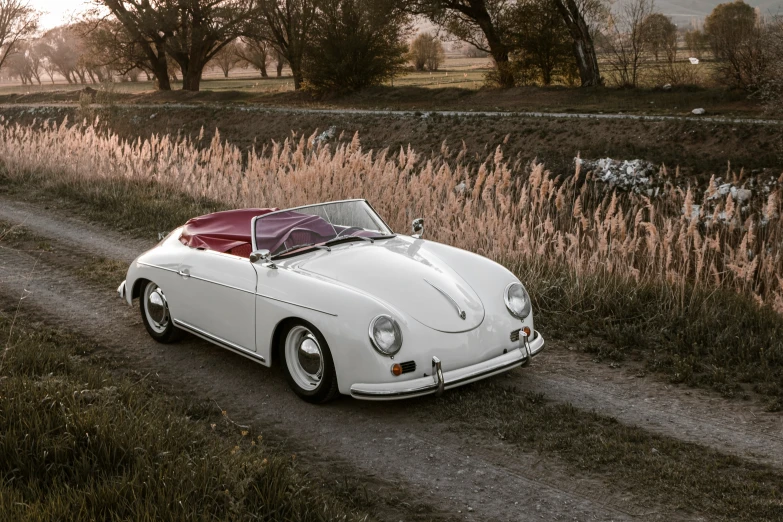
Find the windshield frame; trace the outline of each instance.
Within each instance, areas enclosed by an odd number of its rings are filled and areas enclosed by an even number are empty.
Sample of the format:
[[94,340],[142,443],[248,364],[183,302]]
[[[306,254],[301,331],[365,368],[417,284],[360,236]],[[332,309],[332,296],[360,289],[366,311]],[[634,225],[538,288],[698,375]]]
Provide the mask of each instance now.
[[[251,221],[251,241],[252,251],[257,251],[256,225],[258,220],[270,216],[280,213],[285,212],[293,211],[321,206],[341,203],[364,202],[374,214],[389,231],[391,233],[387,236],[383,236],[383,238],[391,237],[395,237],[396,235],[383,218],[365,198],[355,198],[351,199],[339,200],[310,204],[291,208],[281,209],[258,216],[253,217]],[[292,250],[291,253],[296,252],[296,250]]]

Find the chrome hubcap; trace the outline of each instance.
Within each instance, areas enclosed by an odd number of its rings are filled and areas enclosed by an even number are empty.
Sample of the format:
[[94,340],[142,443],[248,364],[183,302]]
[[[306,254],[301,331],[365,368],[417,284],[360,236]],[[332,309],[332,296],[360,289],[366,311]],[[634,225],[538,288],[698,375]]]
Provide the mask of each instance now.
[[319,385],[323,376],[324,368],[323,353],[317,339],[309,329],[303,326],[296,326],[288,333],[285,344],[285,350],[286,362],[289,372],[298,386],[306,390],[312,390]]
[[162,290],[154,283],[148,283],[145,289],[144,295],[146,316],[151,327],[160,334],[165,330],[169,323],[169,315],[167,302]]

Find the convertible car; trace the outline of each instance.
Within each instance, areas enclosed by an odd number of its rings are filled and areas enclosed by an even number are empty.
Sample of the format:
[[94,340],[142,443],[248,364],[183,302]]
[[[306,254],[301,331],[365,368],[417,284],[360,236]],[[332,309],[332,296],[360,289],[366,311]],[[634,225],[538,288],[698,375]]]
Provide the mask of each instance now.
[[149,334],[158,342],[171,343],[185,330],[263,365],[281,364],[292,390],[309,402],[324,403],[342,393],[361,399],[388,400],[434,394],[525,365],[544,348],[544,339],[534,328],[530,296],[512,272],[482,256],[423,239],[424,221],[416,219],[410,236],[395,234],[365,200],[346,200],[286,209],[242,209],[215,213],[191,219],[133,262],[117,293],[130,305],[138,298],[142,320]]

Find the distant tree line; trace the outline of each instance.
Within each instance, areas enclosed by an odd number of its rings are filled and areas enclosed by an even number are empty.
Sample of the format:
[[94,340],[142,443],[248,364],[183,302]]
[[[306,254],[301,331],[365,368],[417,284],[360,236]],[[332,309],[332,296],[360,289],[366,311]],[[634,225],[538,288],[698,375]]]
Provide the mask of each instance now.
[[[764,20],[743,0],[718,5],[705,22],[703,31],[683,31],[655,8],[654,0],[369,0],[96,0],[99,6],[77,22],[39,33],[36,13],[25,0],[0,0],[0,67],[5,74],[19,78],[23,84],[40,83],[60,76],[70,83],[98,82],[115,79],[135,81],[142,75],[153,80],[157,89],[170,91],[173,79],[181,80],[183,90],[198,91],[205,67],[218,67],[226,78],[238,66],[252,67],[268,78],[270,65],[278,77],[287,65],[296,90],[304,87],[320,92],[353,91],[394,78],[409,64],[417,70],[437,71],[445,59],[441,38],[454,39],[467,43],[474,54],[485,53],[494,65],[488,81],[503,87],[531,84],[596,86],[611,83],[627,87],[638,87],[644,68],[653,70],[662,83],[691,83],[694,69],[681,57],[683,47],[691,57],[700,58],[707,53],[715,61],[716,79],[731,86],[752,90],[773,84],[771,77],[778,71],[780,30],[779,19]],[[415,20],[427,19],[439,28],[437,34],[423,33],[411,38]]]

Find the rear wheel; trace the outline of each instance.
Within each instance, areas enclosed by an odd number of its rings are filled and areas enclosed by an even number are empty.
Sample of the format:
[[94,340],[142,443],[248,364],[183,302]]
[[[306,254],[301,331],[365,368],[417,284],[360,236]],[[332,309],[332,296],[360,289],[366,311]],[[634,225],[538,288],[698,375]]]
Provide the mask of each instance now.
[[282,344],[281,349],[287,381],[294,392],[306,401],[314,403],[325,403],[335,398],[339,394],[333,360],[327,344],[325,340],[318,330],[308,323],[302,321],[290,323],[281,337]]
[[149,281],[144,284],[140,297],[140,310],[143,322],[146,329],[152,338],[161,343],[171,343],[176,341],[180,338],[182,331],[175,327],[171,319],[167,302],[162,289],[154,282]]

